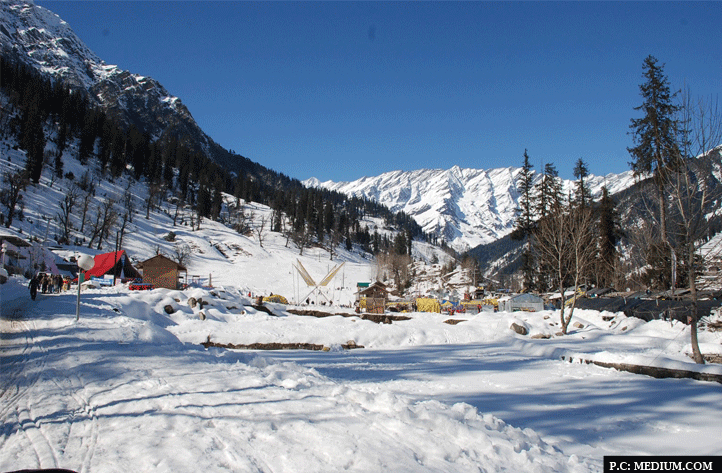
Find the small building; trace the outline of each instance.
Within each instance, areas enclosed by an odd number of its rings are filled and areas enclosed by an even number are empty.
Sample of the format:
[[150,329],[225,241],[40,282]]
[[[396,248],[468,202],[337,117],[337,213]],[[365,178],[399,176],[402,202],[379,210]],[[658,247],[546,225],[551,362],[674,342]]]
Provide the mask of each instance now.
[[536,295],[528,293],[524,293],[501,299],[498,300],[499,306],[499,310],[504,312],[527,311],[532,312],[544,310],[544,302],[542,298]]
[[127,254],[123,249],[119,251],[101,254],[94,256],[94,267],[85,272],[85,280],[89,280],[93,277],[100,278],[104,278],[107,276],[114,276],[120,280],[129,279],[135,279],[141,277],[140,273],[133,267]]
[[371,282],[358,282],[357,284],[356,299],[357,304],[360,300],[362,291],[370,287]]
[[142,271],[143,284],[151,284],[156,288],[160,287],[170,289],[179,289],[179,278],[181,273],[187,273],[187,269],[178,263],[162,255],[157,255],[140,263],[139,267]]
[[367,313],[377,313],[382,314],[384,313],[389,293],[385,284],[377,281],[365,289],[359,291],[359,299],[360,297],[359,306],[361,308],[365,308]]

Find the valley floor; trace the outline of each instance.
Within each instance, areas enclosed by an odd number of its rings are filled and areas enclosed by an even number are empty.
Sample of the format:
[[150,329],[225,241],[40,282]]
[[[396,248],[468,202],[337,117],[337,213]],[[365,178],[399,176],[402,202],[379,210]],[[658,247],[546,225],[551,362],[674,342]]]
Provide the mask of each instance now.
[[[574,353],[598,359],[646,361],[664,366],[680,365],[718,373],[720,366],[696,367],[684,359],[685,329],[680,325],[649,325],[620,315],[609,323],[593,312],[578,312],[584,326],[568,336],[539,341],[516,335],[507,328],[512,320],[527,326],[531,333],[552,329],[556,314],[481,314],[456,325],[445,324],[443,315],[412,313],[412,320],[385,325],[350,317],[313,318],[290,315],[280,306],[270,306],[277,316],[254,311],[244,297],[233,291],[201,294],[210,301],[204,321],[185,302],[192,293],[160,290],[134,294],[120,288],[83,292],[80,321],[75,321],[75,294],[42,295],[32,303],[21,280],[0,286],[2,298],[0,471],[60,467],[82,472],[172,471],[297,472],[338,471],[461,471],[601,472],[604,455],[720,455],[722,392],[719,384],[685,379],[658,379],[562,360],[560,355]],[[200,346],[208,338],[222,342],[304,342],[325,344],[330,351],[234,351]],[[719,333],[702,332],[703,351],[720,349]],[[366,349],[342,350],[339,345],[352,339]],[[176,310],[170,316],[163,311],[168,304]]]

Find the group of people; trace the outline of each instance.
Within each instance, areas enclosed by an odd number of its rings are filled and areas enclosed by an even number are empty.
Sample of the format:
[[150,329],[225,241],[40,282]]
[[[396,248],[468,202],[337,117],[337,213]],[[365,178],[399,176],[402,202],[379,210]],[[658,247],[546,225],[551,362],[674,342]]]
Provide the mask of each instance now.
[[37,294],[39,289],[43,294],[54,293],[59,293],[61,289],[65,289],[69,281],[64,280],[63,276],[39,273],[33,277],[29,283],[30,294],[32,299],[35,300]]

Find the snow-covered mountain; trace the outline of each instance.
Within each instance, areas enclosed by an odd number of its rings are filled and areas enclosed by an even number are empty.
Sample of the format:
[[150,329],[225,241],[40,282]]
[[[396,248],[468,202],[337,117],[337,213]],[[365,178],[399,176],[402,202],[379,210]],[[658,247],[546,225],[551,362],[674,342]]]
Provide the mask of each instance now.
[[44,74],[63,81],[74,89],[86,92],[90,100],[102,108],[109,116],[128,124],[132,124],[155,139],[168,139],[172,136],[182,137],[189,146],[217,160],[225,151],[202,131],[180,99],[172,95],[158,82],[152,78],[130,72],[106,63],[86,46],[66,22],[54,13],[27,0],[0,0],[0,51],[3,55],[22,62],[35,68]]
[[[426,233],[441,235],[454,249],[463,250],[492,242],[511,232],[514,226],[519,196],[518,184],[519,167],[510,167],[487,170],[454,167],[445,169],[388,172],[375,177],[366,177],[350,182],[320,181],[314,178],[304,181],[304,185],[337,191],[352,196],[374,200],[396,212],[401,211],[413,216]],[[588,183],[595,198],[600,196],[602,187],[606,185],[611,194],[624,190],[634,183],[633,171],[627,171],[620,174],[611,174],[604,176],[589,176]],[[573,181],[564,181],[565,189],[572,189]]]

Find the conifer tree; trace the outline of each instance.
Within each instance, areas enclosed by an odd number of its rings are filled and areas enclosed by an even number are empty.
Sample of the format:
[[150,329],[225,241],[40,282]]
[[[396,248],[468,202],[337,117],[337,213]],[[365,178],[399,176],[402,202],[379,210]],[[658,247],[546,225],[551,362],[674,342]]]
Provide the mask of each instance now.
[[40,107],[39,99],[32,99],[23,112],[21,124],[20,147],[26,151],[27,158],[25,168],[29,178],[34,183],[38,183],[42,172],[44,157],[44,152],[46,141],[43,129],[43,116]]
[[534,285],[534,259],[529,241],[529,237],[532,233],[535,226],[534,211],[534,197],[533,193],[534,189],[534,173],[532,170],[533,166],[530,161],[526,148],[523,155],[524,161],[519,176],[519,180],[517,186],[520,192],[519,205],[516,210],[517,214],[517,223],[511,235],[512,239],[525,241],[522,257],[522,266],[521,270],[524,277],[524,286],[527,290],[531,290]]
[[517,186],[520,195],[518,206],[516,210],[517,216],[517,220],[516,225],[510,237],[517,240],[525,239],[532,231],[534,225],[533,180],[534,178],[533,165],[531,164],[526,148],[523,154],[524,162],[520,171]]
[[587,178],[589,175],[588,167],[582,158],[579,158],[575,166],[573,173],[578,180],[575,187],[575,204],[580,207],[585,208],[590,205],[591,197],[591,193],[587,182]]
[[601,287],[607,287],[614,286],[615,282],[616,264],[618,258],[617,249],[617,244],[622,234],[619,222],[619,216],[614,202],[610,195],[606,186],[602,187],[602,196],[598,208],[598,257],[598,263],[595,273],[597,277],[597,285]]
[[681,155],[678,140],[679,124],[675,116],[680,108],[672,102],[677,93],[672,93],[662,65],[657,65],[657,59],[650,55],[644,61],[643,65],[645,82],[639,86],[643,99],[643,104],[633,109],[643,112],[643,117],[631,120],[630,127],[635,146],[627,149],[632,158],[630,165],[636,175],[652,174],[657,193],[659,219],[657,223],[659,228],[659,237],[663,246],[668,245],[667,226],[667,206],[665,200],[664,187],[670,173],[679,166]]
[[563,199],[562,192],[562,183],[558,176],[558,172],[553,163],[546,163],[544,169],[541,180],[536,187],[536,215],[539,220],[556,211],[561,204]]
[[[536,186],[536,213],[537,219],[534,230],[535,238],[532,247],[537,266],[536,289],[545,290],[550,289],[551,279],[554,275],[554,262],[549,260],[548,252],[539,251],[539,226],[547,227],[557,225],[564,221],[559,215],[563,210],[562,184],[555,166],[551,162],[544,165],[544,172],[540,181]],[[562,228],[557,230],[561,232]]]

